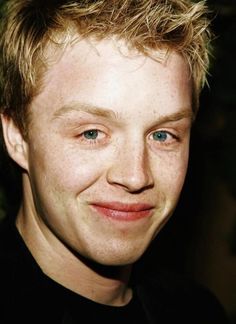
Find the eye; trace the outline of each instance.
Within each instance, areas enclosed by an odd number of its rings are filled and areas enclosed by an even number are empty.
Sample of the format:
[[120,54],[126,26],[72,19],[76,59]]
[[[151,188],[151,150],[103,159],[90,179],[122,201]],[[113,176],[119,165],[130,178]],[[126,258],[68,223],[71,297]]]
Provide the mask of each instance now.
[[160,130],[152,132],[149,136],[150,144],[151,145],[157,149],[173,149],[180,141],[179,137],[174,134],[171,132],[164,130]]
[[85,130],[81,130],[80,134],[75,137],[79,140],[79,143],[86,146],[88,145],[97,147],[103,145],[104,145],[109,142],[109,135],[104,131],[99,129],[93,128]]
[[155,141],[164,142],[168,140],[168,138],[172,135],[165,131],[155,131],[152,135],[153,140]]
[[90,130],[83,132],[84,139],[85,138],[89,140],[93,140],[97,139],[99,132],[99,131],[95,129],[91,129],[93,130]]

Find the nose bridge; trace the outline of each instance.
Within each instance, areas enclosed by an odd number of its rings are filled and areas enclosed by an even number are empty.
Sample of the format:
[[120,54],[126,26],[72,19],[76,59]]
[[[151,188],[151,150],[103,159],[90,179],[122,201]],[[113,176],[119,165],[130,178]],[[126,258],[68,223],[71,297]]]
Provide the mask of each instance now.
[[153,185],[153,181],[152,172],[147,149],[145,143],[144,139],[134,135],[130,137],[133,138],[124,140],[122,144],[117,151],[116,158],[111,167],[108,174],[108,182],[124,187],[130,191],[139,191],[145,188]]

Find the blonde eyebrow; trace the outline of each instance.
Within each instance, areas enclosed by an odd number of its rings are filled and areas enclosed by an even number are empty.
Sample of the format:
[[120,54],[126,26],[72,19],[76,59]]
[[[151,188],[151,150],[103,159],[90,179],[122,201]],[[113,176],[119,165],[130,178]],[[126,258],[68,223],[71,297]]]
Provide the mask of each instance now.
[[158,121],[158,124],[163,124],[169,122],[175,122],[185,118],[189,118],[193,123],[194,117],[194,116],[193,112],[191,108],[187,108],[172,114],[161,116],[160,117]]
[[112,110],[101,107],[96,106],[89,104],[83,103],[79,103],[75,102],[77,103],[72,103],[68,105],[63,106],[59,109],[53,114],[53,119],[56,119],[62,117],[67,114],[73,111],[82,112],[86,112],[86,113],[100,117],[102,117],[112,119],[118,119],[118,114]]
[[[118,113],[110,109],[105,108],[92,105],[92,104],[81,103],[75,102],[77,103],[73,103],[66,105],[65,105],[60,108],[53,114],[53,118],[51,119],[56,119],[61,117],[74,111],[81,112],[85,112],[89,114],[114,120],[116,120],[120,119]],[[164,115],[160,115],[158,118],[158,124],[163,124],[169,122],[175,122],[185,118],[190,118],[192,122],[194,119],[194,115],[192,110],[191,107],[189,108],[183,109],[179,111],[172,114]]]

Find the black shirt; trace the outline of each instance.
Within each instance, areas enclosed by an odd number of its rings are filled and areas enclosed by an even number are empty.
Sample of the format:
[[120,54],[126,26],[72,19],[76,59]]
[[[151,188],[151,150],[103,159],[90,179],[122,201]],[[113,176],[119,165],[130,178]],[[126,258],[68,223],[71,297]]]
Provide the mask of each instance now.
[[179,322],[183,324],[229,324],[224,311],[215,296],[203,287],[193,282],[164,271],[150,275],[134,284],[134,296],[128,305],[120,307],[108,306],[96,303],[73,292],[54,281],[43,273],[27,248],[13,223],[5,220],[0,228],[0,324],[8,323],[31,324],[41,323],[62,324],[98,323],[123,324],[127,323],[132,324],[164,324]]

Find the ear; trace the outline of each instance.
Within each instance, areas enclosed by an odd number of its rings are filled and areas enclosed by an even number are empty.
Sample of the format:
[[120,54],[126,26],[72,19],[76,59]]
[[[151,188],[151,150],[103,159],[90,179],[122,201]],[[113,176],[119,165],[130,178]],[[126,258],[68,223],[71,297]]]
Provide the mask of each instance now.
[[11,118],[3,114],[1,114],[1,118],[3,133],[3,135],[5,143],[9,156],[21,167],[26,170],[28,170],[28,145],[26,141],[24,139],[19,129]]

